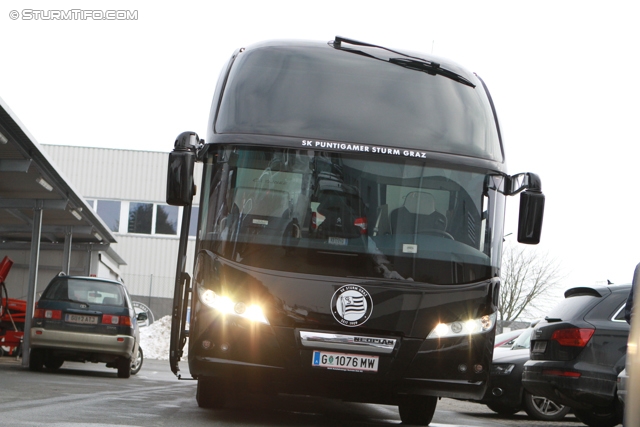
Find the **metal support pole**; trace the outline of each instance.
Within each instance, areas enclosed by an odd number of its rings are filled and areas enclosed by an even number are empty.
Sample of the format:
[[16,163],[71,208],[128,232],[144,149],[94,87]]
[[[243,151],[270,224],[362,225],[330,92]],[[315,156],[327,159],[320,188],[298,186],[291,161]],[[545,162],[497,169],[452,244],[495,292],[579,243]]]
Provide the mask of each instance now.
[[64,248],[62,260],[61,271],[70,276],[70,267],[71,249],[73,234],[73,227],[66,227],[65,231],[65,235]]
[[153,278],[153,274],[150,275],[149,289],[149,293],[148,304],[150,308],[151,306],[151,300],[152,292]]
[[42,225],[42,201],[38,199],[34,212],[32,228],[31,247],[29,270],[29,276],[26,311],[25,315],[24,334],[22,349],[22,367],[29,367],[30,341],[30,330],[35,307],[35,300],[37,285],[38,268],[39,264],[40,244]]
[[87,248],[87,259],[86,259],[84,275],[86,276],[90,276],[92,260],[92,247],[90,243]]

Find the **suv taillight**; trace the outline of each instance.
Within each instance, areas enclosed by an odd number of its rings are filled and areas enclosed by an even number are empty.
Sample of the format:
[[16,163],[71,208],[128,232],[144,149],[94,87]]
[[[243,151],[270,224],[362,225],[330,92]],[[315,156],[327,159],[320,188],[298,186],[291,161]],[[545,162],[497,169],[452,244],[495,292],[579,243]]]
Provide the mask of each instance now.
[[575,378],[579,378],[581,377],[581,373],[573,371],[557,369],[543,369],[542,371],[542,375],[559,376],[564,377]]
[[596,329],[584,328],[569,328],[567,329],[560,329],[555,331],[552,335],[551,340],[558,342],[561,346],[579,347],[583,347],[587,344],[594,333]]

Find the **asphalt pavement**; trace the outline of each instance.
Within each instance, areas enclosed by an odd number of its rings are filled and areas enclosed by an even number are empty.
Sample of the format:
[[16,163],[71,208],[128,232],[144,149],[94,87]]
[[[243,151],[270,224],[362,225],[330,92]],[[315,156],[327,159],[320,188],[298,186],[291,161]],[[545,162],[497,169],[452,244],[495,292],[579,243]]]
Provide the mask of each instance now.
[[[196,381],[178,380],[170,370],[168,361],[146,359],[139,373],[129,379],[119,379],[115,370],[100,364],[65,363],[60,370],[53,372],[32,372],[21,366],[21,360],[11,357],[0,357],[0,425],[73,427],[90,425],[94,427],[116,426],[206,426],[215,421],[217,426],[325,426],[350,425],[363,426],[398,425],[400,421],[396,406],[360,404],[296,396],[287,396],[275,398],[253,397],[246,402],[240,402],[223,411],[208,411],[197,407],[195,396]],[[443,398],[438,403],[432,427],[491,427],[506,426],[529,427],[537,426],[574,427],[584,426],[571,413],[560,422],[531,421],[524,411],[509,417],[499,416],[481,404]],[[183,377],[189,378],[187,362],[182,362]],[[93,424],[87,424],[87,416],[92,418]],[[107,420],[108,424],[100,423]]]

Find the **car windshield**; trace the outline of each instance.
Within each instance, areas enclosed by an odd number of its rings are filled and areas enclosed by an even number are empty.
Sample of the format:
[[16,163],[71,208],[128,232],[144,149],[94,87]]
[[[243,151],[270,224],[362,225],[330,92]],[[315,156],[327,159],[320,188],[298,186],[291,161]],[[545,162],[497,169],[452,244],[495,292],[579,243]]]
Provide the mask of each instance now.
[[533,328],[531,327],[526,329],[518,336],[518,337],[514,342],[511,348],[512,350],[521,349],[529,349],[530,347],[530,339]]
[[504,211],[504,197],[501,193],[502,177],[482,171],[460,170],[416,159],[393,156],[378,156],[278,148],[253,148],[233,146],[212,146],[206,154],[199,236],[201,250],[211,251],[226,259],[249,266],[301,273],[382,278],[442,284],[469,283],[495,276],[502,242],[502,223],[494,219]]
[[46,300],[56,300],[69,301],[83,303],[90,305],[107,305],[124,307],[126,300],[123,287],[119,284],[97,280],[92,280],[73,278],[59,278],[50,284],[42,295],[41,299]]
[[520,335],[521,331],[519,330],[514,330],[512,331],[506,332],[496,335],[494,342],[498,345],[508,347],[510,347],[518,336]]

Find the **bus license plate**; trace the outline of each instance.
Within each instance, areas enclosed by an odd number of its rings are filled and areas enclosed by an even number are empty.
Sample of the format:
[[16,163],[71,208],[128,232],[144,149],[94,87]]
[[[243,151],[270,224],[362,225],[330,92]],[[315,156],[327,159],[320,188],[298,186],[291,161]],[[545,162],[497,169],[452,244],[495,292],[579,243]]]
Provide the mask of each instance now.
[[336,370],[346,370],[360,372],[377,372],[379,359],[378,356],[370,356],[351,354],[338,353],[319,351],[313,351],[312,367],[313,366]]
[[98,324],[98,317],[96,316],[81,315],[73,314],[66,314],[65,318],[66,322],[70,323],[87,324]]

